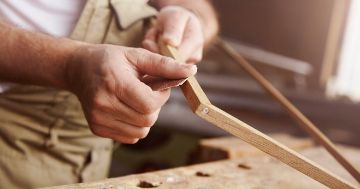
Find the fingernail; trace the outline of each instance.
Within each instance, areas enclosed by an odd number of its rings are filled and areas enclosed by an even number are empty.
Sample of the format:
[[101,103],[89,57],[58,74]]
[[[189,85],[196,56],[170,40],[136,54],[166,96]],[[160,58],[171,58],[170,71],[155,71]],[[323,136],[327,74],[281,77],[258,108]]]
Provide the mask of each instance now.
[[195,75],[197,72],[197,66],[195,65],[188,64],[184,64],[182,65],[188,69],[190,69],[191,73],[191,75]]

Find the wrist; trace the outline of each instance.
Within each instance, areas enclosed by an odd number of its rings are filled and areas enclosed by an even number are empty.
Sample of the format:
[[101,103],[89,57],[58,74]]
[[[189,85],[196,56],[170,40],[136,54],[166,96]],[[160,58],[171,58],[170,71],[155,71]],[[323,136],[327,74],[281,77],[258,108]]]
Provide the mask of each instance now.
[[89,55],[86,55],[87,50],[85,50],[89,48],[93,45],[88,43],[73,40],[65,39],[63,40],[66,40],[71,41],[65,49],[66,58],[65,59],[64,68],[62,72],[62,76],[63,80],[62,82],[62,86],[64,89],[74,93],[76,93],[77,89],[80,84],[79,85],[80,76],[83,65],[84,61],[85,63],[85,58]]

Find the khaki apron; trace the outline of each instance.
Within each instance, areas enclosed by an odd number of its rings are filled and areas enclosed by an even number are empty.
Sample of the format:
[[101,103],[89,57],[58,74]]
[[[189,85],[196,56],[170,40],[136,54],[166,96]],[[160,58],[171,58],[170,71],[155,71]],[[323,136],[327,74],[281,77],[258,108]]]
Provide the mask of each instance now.
[[[78,99],[70,92],[34,86],[17,85],[0,95],[0,188],[8,189],[15,188],[32,188],[92,181],[106,178],[110,164],[112,148],[112,141],[108,139],[97,137],[90,132],[85,119]],[[107,43],[128,46],[139,46],[144,34],[144,26],[146,19],[154,15],[157,11],[146,4],[146,0],[88,0],[71,38],[92,43]]]

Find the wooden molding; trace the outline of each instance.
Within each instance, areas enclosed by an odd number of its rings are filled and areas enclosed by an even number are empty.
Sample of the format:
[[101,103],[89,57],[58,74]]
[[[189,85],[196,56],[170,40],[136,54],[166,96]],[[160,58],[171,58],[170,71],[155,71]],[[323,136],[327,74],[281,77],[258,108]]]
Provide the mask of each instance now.
[[[250,144],[290,166],[306,175],[331,188],[344,188],[355,189],[355,186],[321,167],[315,163],[296,152],[279,143],[273,139],[234,117],[228,114],[210,103],[210,102],[201,88],[195,77],[190,77],[181,87],[182,90],[190,106],[195,114],[213,124],[240,138]],[[184,62],[178,54],[176,49],[163,43],[160,43],[160,49],[162,54],[174,58],[180,62]]]

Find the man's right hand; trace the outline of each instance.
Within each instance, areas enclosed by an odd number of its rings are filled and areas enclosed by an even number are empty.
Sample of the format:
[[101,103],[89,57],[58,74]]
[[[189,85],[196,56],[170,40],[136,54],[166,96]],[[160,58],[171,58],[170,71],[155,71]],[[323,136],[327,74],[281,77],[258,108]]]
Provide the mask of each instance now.
[[145,74],[155,76],[171,79],[178,79],[190,77],[196,73],[196,66],[185,64],[179,64],[173,59],[156,54],[140,48],[132,48],[109,45],[84,45],[77,50],[73,58],[67,64],[67,75],[69,89],[76,94],[81,102],[87,120],[93,133],[99,136],[113,139],[123,143],[135,143],[140,139],[146,137],[151,127],[157,119],[161,107],[168,99],[170,94],[170,90],[158,91],[154,91],[147,85],[140,80]]

